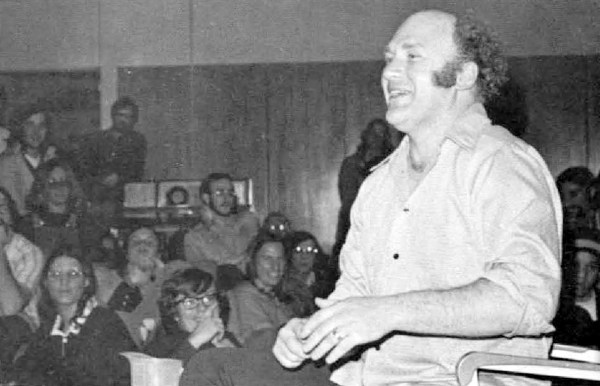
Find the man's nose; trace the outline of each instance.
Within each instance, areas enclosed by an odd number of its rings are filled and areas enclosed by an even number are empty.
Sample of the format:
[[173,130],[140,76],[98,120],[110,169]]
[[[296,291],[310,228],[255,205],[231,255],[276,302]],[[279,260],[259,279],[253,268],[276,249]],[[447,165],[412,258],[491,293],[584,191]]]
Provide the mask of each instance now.
[[391,79],[404,76],[406,72],[406,66],[407,64],[405,60],[397,59],[393,59],[387,63],[384,68],[383,72],[383,76],[389,79]]

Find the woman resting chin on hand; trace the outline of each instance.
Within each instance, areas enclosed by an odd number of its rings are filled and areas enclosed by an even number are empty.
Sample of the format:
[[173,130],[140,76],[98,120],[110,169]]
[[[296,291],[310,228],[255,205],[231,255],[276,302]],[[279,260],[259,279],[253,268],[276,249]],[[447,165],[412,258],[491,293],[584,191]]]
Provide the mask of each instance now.
[[147,348],[147,353],[154,356],[180,359],[186,362],[196,351],[210,348],[233,347],[240,347],[234,336],[226,331],[224,322],[221,316],[222,310],[226,308],[226,300],[215,290],[213,277],[208,273],[196,268],[190,268],[175,273],[172,277],[163,283],[159,304],[161,312],[162,324],[155,339]]

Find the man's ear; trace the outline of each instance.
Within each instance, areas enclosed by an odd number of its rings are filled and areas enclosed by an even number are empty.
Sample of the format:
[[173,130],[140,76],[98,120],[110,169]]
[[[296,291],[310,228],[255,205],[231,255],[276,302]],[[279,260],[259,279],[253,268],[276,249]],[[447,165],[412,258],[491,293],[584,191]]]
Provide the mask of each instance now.
[[469,61],[462,64],[461,69],[457,71],[456,78],[456,87],[460,90],[465,90],[470,89],[476,86],[479,70],[477,65],[473,61]]
[[205,193],[201,193],[203,194],[201,195],[203,203],[208,206],[210,203],[210,194]]

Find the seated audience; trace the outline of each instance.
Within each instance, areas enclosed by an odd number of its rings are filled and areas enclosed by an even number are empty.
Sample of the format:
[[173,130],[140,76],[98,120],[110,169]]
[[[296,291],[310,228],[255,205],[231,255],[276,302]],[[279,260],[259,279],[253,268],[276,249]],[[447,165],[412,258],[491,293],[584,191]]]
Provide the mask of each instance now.
[[200,188],[200,194],[205,205],[202,210],[201,221],[184,236],[185,257],[191,264],[216,276],[216,285],[218,290],[228,290],[232,288],[243,279],[248,258],[246,251],[249,243],[259,230],[259,221],[255,214],[246,210],[238,210],[234,188],[231,175],[222,173],[212,173],[204,180]]
[[89,223],[85,217],[85,198],[70,166],[63,160],[56,158],[39,166],[28,200],[29,213],[19,222],[19,231],[41,248],[45,256],[49,256],[57,246],[66,244],[76,246],[83,249],[82,240],[95,238],[85,234],[90,228]]
[[19,358],[6,378],[19,384],[52,386],[87,385],[129,385],[129,375],[127,362],[119,356],[120,352],[133,350],[134,346],[123,323],[113,311],[100,307],[94,297],[95,279],[89,263],[75,249],[62,248],[49,258],[43,271],[44,291],[40,307],[46,311],[42,313],[42,325],[33,337],[23,356]]
[[287,239],[288,247],[290,251],[290,264],[288,265],[287,274],[284,286],[284,292],[290,292],[289,288],[293,286],[304,286],[309,290],[311,298],[311,309],[296,310],[295,314],[298,316],[309,316],[315,309],[314,300],[316,297],[325,298],[332,292],[335,286],[336,279],[335,270],[330,266],[329,257],[322,250],[315,236],[308,232],[304,231],[295,231]]
[[563,285],[559,310],[553,323],[556,328],[554,342],[588,347],[600,349],[600,292],[597,287],[600,262],[600,232],[594,229],[580,229],[566,235],[563,265]]
[[239,344],[233,335],[225,329],[224,311],[227,311],[226,299],[217,292],[211,275],[197,268],[188,268],[174,273],[172,277],[163,282],[159,304],[162,323],[153,342],[145,349],[147,353],[156,357],[180,359],[185,362],[197,351],[210,348],[233,347],[238,347]]
[[253,334],[265,332],[269,335],[272,331],[274,340],[277,329],[293,316],[291,308],[285,302],[285,295],[282,290],[281,286],[286,264],[286,256],[284,244],[281,239],[265,233],[259,233],[253,241],[250,247],[250,260],[248,264],[248,274],[249,280],[240,283],[228,293],[231,309],[229,324],[228,328],[242,344],[246,345],[248,340]]
[[281,238],[288,236],[292,231],[291,223],[287,217],[283,213],[279,212],[270,212],[264,220],[260,230],[261,232],[265,232]]
[[158,239],[152,230],[147,228],[140,228],[132,233],[128,239],[125,266],[120,269],[111,269],[101,263],[95,265],[99,285],[96,293],[99,303],[115,311],[124,321],[136,345],[141,349],[151,340],[160,318],[157,302],[160,295],[160,288],[164,275],[164,265],[161,261],[158,248]]
[[26,200],[34,180],[35,171],[44,162],[56,157],[57,153],[56,147],[49,144],[49,137],[48,133],[49,125],[49,118],[47,113],[38,107],[32,107],[19,114],[14,118],[16,122],[15,127],[21,146],[10,149],[0,156],[0,183],[10,194],[15,201],[20,216],[27,214]]
[[590,206],[588,190],[594,178],[592,173],[587,167],[570,167],[562,172],[557,178],[556,184],[560,195],[564,214],[563,218],[565,230],[570,230],[578,228],[585,228],[594,227],[594,216]]
[[31,300],[32,304],[28,308],[33,323],[37,324],[37,314],[33,298],[38,289],[44,261],[43,255],[40,249],[20,234],[14,231],[14,226],[17,215],[16,205],[6,189],[0,187],[0,315],[13,315],[22,310]]

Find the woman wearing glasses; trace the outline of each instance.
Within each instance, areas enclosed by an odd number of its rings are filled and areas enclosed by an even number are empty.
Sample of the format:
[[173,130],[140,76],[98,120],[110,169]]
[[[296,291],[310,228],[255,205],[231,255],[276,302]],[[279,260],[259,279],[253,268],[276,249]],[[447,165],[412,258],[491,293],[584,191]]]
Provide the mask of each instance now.
[[180,359],[185,362],[197,351],[209,348],[240,347],[234,336],[225,329],[227,309],[226,299],[216,292],[212,275],[197,268],[188,268],[176,272],[167,280],[163,283],[159,302],[162,324],[154,340],[146,349],[147,353],[156,357],[164,357]]
[[322,250],[315,236],[305,231],[295,231],[286,237],[286,246],[289,251],[289,262],[282,283],[282,292],[286,294],[289,305],[296,317],[308,317],[317,309],[314,299],[318,297],[325,298],[331,293],[335,285],[335,277],[334,270],[329,267],[329,258]]
[[94,296],[95,280],[90,264],[74,249],[61,247],[48,260],[43,271],[44,292],[40,302],[41,326],[33,336],[25,353],[16,363],[7,379],[18,384],[55,386],[84,385],[129,385],[128,363],[119,356],[120,352],[133,350],[135,346],[120,318],[112,311],[98,306]]
[[334,270],[330,267],[329,256],[324,253],[315,236],[309,232],[303,231],[296,231],[289,236],[287,242],[291,252],[290,262],[286,282],[296,280],[307,286],[310,290],[313,297],[325,298],[331,293],[334,288],[336,280]]

